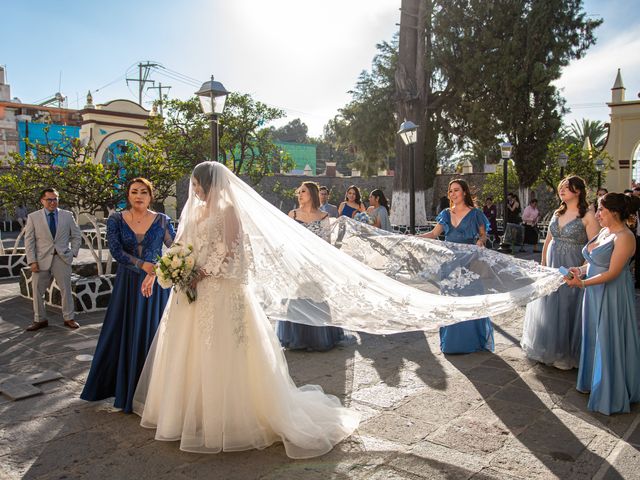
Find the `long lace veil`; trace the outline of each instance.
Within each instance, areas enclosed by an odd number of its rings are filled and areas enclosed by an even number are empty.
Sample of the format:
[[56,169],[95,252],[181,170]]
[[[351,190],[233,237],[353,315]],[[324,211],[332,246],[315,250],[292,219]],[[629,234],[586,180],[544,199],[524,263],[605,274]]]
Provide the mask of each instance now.
[[269,318],[317,326],[334,325],[358,331],[383,334],[415,330],[432,330],[441,326],[482,317],[499,315],[556,290],[562,284],[562,278],[555,270],[472,245],[462,245],[388,233],[344,217],[331,220],[328,243],[294,221],[269,203],[220,163],[207,162],[197,166],[199,181],[208,185],[207,202],[202,202],[191,187],[189,198],[180,218],[177,240],[188,243],[198,234],[197,224],[206,221],[213,234],[207,238],[221,238],[237,246],[235,255],[242,255],[242,261],[234,260],[246,270],[248,287],[256,294]]

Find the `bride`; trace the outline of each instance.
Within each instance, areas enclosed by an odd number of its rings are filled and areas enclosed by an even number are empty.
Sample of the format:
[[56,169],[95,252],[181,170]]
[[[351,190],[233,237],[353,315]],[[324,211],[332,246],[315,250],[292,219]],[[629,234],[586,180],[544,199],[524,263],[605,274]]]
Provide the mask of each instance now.
[[306,458],[325,454],[355,430],[359,423],[359,414],[342,406],[336,397],[324,394],[321,388],[312,384],[297,388],[289,375],[286,360],[272,327],[256,297],[246,285],[250,260],[249,243],[236,207],[232,185],[236,177],[220,163],[206,162],[196,166],[192,174],[189,198],[182,215],[176,240],[193,246],[199,275],[197,280],[198,298],[193,304],[181,293],[172,293],[134,395],[134,411],[142,417],[141,426],[156,429],[156,440],[179,441],[183,451],[203,453],[264,448],[280,440],[290,458]]
[[[328,243],[280,212],[220,163],[205,162],[194,168],[189,197],[181,216],[176,241],[193,246],[199,274],[197,283],[198,299],[190,304],[183,292],[172,292],[140,378],[133,400],[133,410],[142,417],[142,426],[156,429],[156,440],[181,441],[180,449],[195,452],[214,452],[264,448],[280,440],[292,459],[323,455],[358,428],[359,414],[341,406],[338,398],[324,394],[319,386],[296,387],[289,375],[286,361],[269,320],[285,320],[316,326],[334,325],[352,330],[383,334],[420,330],[436,330],[442,326],[486,316],[497,316],[558,289],[563,276],[551,269],[482,248],[393,234],[344,217],[333,221]],[[489,293],[473,296],[467,292],[481,290]],[[482,289],[466,288],[477,283]]]

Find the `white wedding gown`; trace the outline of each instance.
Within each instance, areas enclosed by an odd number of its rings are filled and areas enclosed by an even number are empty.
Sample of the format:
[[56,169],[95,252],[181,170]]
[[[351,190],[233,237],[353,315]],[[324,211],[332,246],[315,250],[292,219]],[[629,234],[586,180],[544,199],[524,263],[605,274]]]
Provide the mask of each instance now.
[[360,417],[358,413],[343,407],[335,396],[324,394],[321,388],[312,384],[297,388],[289,375],[287,363],[274,331],[257,300],[246,284],[247,268],[242,241],[225,242],[220,233],[224,228],[199,228],[193,241],[197,265],[209,272],[219,272],[202,280],[198,286],[198,299],[190,304],[183,292],[172,293],[149,354],[134,397],[134,411],[142,417],[141,426],[156,429],[156,440],[179,441],[181,450],[201,453],[261,449],[280,441],[290,458],[306,458],[325,454],[357,428]]

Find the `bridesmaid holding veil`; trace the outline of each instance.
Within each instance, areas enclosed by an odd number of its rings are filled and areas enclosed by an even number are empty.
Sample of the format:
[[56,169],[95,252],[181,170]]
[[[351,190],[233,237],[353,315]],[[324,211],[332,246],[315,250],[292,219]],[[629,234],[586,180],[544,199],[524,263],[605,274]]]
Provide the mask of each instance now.
[[135,178],[127,185],[127,210],[112,214],[107,221],[107,238],[110,251],[118,265],[112,293],[88,377],[81,396],[85,400],[94,401],[116,396],[114,406],[128,413],[132,413],[132,399],[137,382],[169,296],[169,290],[162,289],[155,281],[154,263],[161,252],[163,244],[169,247],[175,234],[169,218],[164,214],[153,212],[149,208],[153,200],[153,188],[151,182],[144,178]]
[[[526,310],[521,345],[526,355],[532,359],[560,369],[571,369],[578,366],[582,337],[581,318],[582,296],[579,291],[564,285],[559,290],[528,304]],[[571,176],[562,180],[557,188],[561,204],[552,217],[542,251],[541,265],[554,268],[575,266],[582,263],[582,249],[589,239],[597,235],[600,228],[586,201],[586,186],[583,179],[577,176]]]
[[[437,239],[440,234],[444,232],[446,241],[455,243],[474,244],[481,247],[485,245],[490,224],[483,212],[474,207],[473,199],[467,182],[462,179],[454,179],[449,183],[448,196],[452,206],[440,212],[436,219],[438,223],[433,230],[420,236],[426,238]],[[446,354],[469,353],[479,351],[494,351],[493,327],[489,318],[480,318],[482,319],[471,320],[440,328],[440,337],[441,351]],[[478,288],[471,285],[467,288]]]

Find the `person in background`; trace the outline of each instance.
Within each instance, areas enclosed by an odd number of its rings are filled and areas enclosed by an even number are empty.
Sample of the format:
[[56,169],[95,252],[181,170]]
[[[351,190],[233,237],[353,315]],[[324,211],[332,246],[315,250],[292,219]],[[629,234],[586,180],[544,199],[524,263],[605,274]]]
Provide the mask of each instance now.
[[440,213],[442,211],[448,208],[449,208],[450,204],[449,200],[447,196],[442,196],[439,200],[438,205],[436,211],[436,215]]
[[582,312],[582,344],[576,390],[589,394],[587,409],[607,415],[630,412],[630,404],[640,402],[640,341],[636,316],[635,298],[631,274],[628,263],[635,250],[635,239],[626,222],[638,209],[640,202],[637,198],[617,193],[609,193],[602,197],[596,217],[603,229],[581,250],[586,262],[582,267],[574,267],[570,269],[572,277],[565,277],[565,282],[584,296]]
[[26,207],[24,204],[20,204],[15,210],[15,219],[16,221],[19,225],[21,230],[25,227],[28,215],[28,212]]
[[345,194],[345,198],[343,202],[339,205],[338,211],[340,216],[346,216],[352,219],[356,213],[365,211],[365,207],[361,199],[361,194],[359,189],[354,185],[350,185]]
[[[525,209],[522,216],[524,227],[524,244],[533,245],[533,253],[539,253],[538,244],[538,232],[537,225],[540,219],[540,213],[537,207],[538,203],[536,199],[531,199],[528,206]],[[524,251],[523,247],[520,251]]]
[[[526,356],[533,360],[564,370],[575,368],[579,363],[582,334],[581,319],[582,295],[576,290],[563,285],[558,290],[528,304],[526,308],[521,345]],[[542,250],[541,265],[554,268],[575,266],[583,263],[582,249],[589,239],[597,235],[600,227],[586,200],[587,188],[583,179],[577,176],[569,176],[561,181],[558,187],[558,195],[561,201],[559,208],[553,214]]]
[[383,191],[379,189],[374,189],[370,194],[369,198],[370,206],[367,211],[367,212],[374,221],[374,226],[386,231],[392,231],[392,227],[390,222],[389,215],[390,211],[388,201],[385,196]]
[[25,230],[25,250],[27,261],[32,273],[31,281],[33,294],[33,302],[34,316],[33,323],[25,330],[35,331],[48,326],[46,311],[43,296],[54,278],[60,290],[64,325],[71,329],[77,329],[80,325],[74,320],[75,314],[75,307],[71,289],[72,259],[77,256],[82,242],[82,234],[72,212],[58,208],[59,202],[59,193],[53,188],[48,188],[41,192],[40,201],[43,208],[28,215]]
[[634,192],[630,189],[624,189],[624,195],[631,196],[633,193]]
[[[636,244],[636,248],[634,256],[634,264],[635,286],[636,289],[640,289],[640,254],[637,252],[640,252],[640,209],[634,211],[630,219],[634,221],[629,223],[633,223],[632,227],[635,235]],[[640,199],[640,186],[635,186],[633,189],[633,197]]]
[[594,202],[594,214],[597,212],[599,201],[608,191],[606,188],[602,187],[597,190],[596,198]]
[[149,180],[140,177],[131,180],[127,186],[127,207],[124,211],[114,213],[107,219],[107,236],[109,249],[118,266],[113,289],[88,377],[81,396],[82,400],[95,401],[115,396],[114,406],[126,413],[132,412],[132,404],[135,388],[170,294],[170,289],[163,289],[155,281],[154,263],[161,254],[163,245],[168,247],[172,244],[175,234],[169,216],[150,210],[153,199],[153,186]]
[[334,205],[328,203],[329,198],[330,194],[329,189],[325,186],[320,186],[319,189],[320,205],[319,210],[328,213],[330,218],[338,218],[338,208]]
[[493,197],[489,196],[485,198],[485,203],[483,208],[483,212],[489,221],[490,226],[488,234],[492,237],[494,242],[498,241],[497,224],[497,208],[493,201]]

